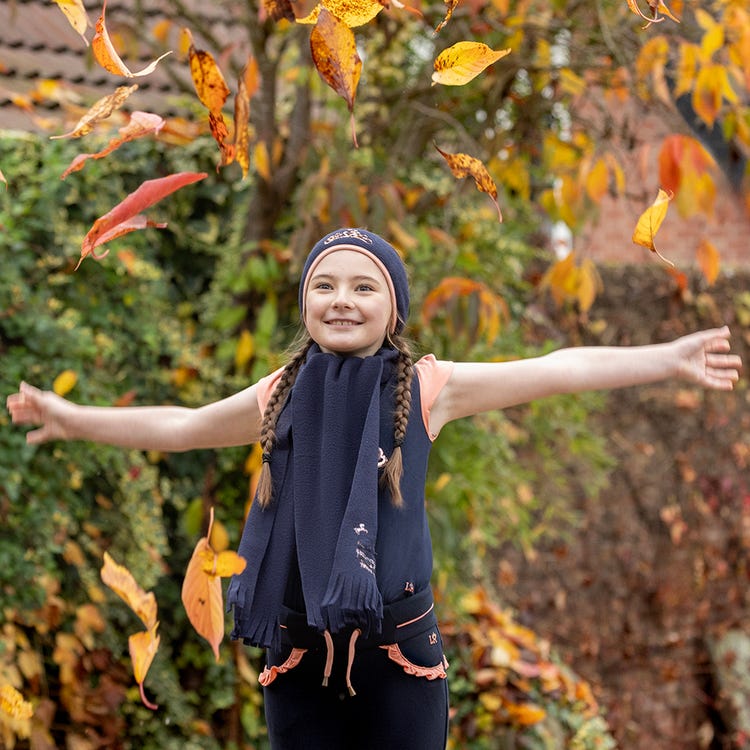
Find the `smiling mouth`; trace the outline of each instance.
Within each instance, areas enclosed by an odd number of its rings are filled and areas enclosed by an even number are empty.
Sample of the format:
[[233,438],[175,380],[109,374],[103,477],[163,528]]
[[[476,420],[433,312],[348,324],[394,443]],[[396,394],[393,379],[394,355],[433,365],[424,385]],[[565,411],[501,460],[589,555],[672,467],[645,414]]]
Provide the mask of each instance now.
[[360,325],[360,323],[356,321],[346,320],[332,320],[330,321],[326,321],[326,325],[337,327],[352,327]]

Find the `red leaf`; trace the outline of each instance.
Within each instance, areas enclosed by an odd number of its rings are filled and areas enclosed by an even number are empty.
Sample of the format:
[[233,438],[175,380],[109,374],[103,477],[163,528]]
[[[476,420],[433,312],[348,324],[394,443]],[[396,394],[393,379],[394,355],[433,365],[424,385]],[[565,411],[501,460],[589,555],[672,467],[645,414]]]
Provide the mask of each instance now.
[[83,240],[81,258],[78,264],[89,254],[98,259],[104,256],[94,254],[94,249],[103,243],[134,229],[141,228],[146,225],[133,225],[120,226],[137,216],[141,211],[184,186],[206,178],[207,173],[181,172],[161,178],[145,181],[142,185],[106,214],[95,221],[92,227]]

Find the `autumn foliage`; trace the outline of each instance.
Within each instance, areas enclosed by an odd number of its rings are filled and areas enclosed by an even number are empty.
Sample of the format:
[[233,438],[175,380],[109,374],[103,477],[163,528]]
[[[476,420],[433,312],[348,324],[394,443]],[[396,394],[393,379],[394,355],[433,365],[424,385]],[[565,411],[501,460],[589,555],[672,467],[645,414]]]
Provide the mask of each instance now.
[[[83,398],[91,391],[82,371],[113,357],[112,320],[126,330],[107,403],[123,405],[145,398],[144,384],[122,383],[126,367],[143,368],[132,311],[152,279],[174,272],[182,298],[166,343],[149,328],[145,341],[159,340],[158,396],[193,403],[277,368],[293,320],[295,263],[323,230],[339,224],[367,225],[390,236],[415,268],[415,328],[427,343],[441,329],[453,344],[491,348],[507,333],[519,308],[516,287],[531,282],[534,294],[586,320],[602,290],[601,277],[580,238],[595,219],[605,221],[613,202],[626,207],[632,229],[623,235],[622,261],[645,248],[667,272],[673,255],[659,228],[700,213],[710,223],[693,248],[702,285],[716,282],[724,250],[710,234],[722,164],[697,133],[704,126],[741,151],[750,148],[750,11],[741,3],[613,1],[602,4],[595,19],[591,4],[493,2],[414,3],[336,0],[302,3],[274,0],[215,8],[249,33],[243,43],[229,45],[205,32],[193,16],[163,18],[131,38],[114,22],[116,7],[85,7],[80,0],[56,0],[111,89],[103,98],[68,103],[63,86],[45,80],[12,101],[68,155],[55,177],[56,200],[81,212],[60,246],[49,247],[28,268],[45,269],[56,283],[74,268],[85,298],[98,298],[97,278],[120,279],[123,310],[96,310],[106,325],[74,353],[56,351],[49,379],[56,394]],[[104,555],[109,545],[91,521],[76,519],[54,536],[66,564],[83,571],[87,556],[102,564],[101,578],[128,606],[120,622],[141,622],[128,636],[132,677],[96,644],[107,625],[91,603],[66,608],[55,580],[42,581],[47,603],[33,614],[51,636],[66,710],[76,721],[116,737],[121,726],[95,722],[124,703],[133,678],[144,706],[154,706],[145,689],[164,688],[156,668],[173,634],[150,584],[141,589],[142,571]],[[451,623],[457,650],[468,656],[464,675],[490,735],[499,726],[532,727],[544,720],[544,701],[554,694],[592,714],[597,710],[586,684],[565,673],[537,641],[479,591],[472,591]],[[240,676],[236,705],[257,706],[252,663],[224,643],[221,579],[244,564],[216,540],[237,533],[236,523],[251,499],[260,461],[257,446],[234,458],[244,472],[230,502],[216,474],[232,471],[212,463],[173,504],[187,520],[195,549],[184,570],[171,570],[155,544],[139,553],[152,569],[179,578],[182,607],[211,661],[232,665]],[[7,746],[30,731],[27,699],[15,689],[44,682],[24,625],[10,625],[5,636],[26,671],[3,672],[7,687],[0,686],[0,735]],[[188,116],[139,109],[138,98],[150,78],[177,68],[189,71]],[[141,475],[169,476],[174,459],[152,455],[123,469],[122,482],[158,508],[159,480],[137,484]],[[647,112],[662,108],[675,118],[677,100],[690,105],[693,122],[679,121],[668,138],[652,143],[641,124]],[[562,257],[552,257],[543,246],[538,227],[559,222],[571,231],[573,247]],[[99,481],[69,460],[59,480],[70,493]],[[14,203],[21,174],[1,162],[2,197]],[[88,202],[77,194],[93,172],[102,175],[102,190]],[[134,185],[124,164],[141,152],[152,155]],[[19,292],[0,313],[3,322],[27,305]],[[49,734],[52,721],[37,705],[37,732]],[[56,98],[64,115],[52,120],[40,106]],[[102,593],[89,579],[82,594],[101,604]],[[684,291],[687,276],[677,267],[667,279]],[[110,512],[114,501],[96,488],[97,507]],[[76,329],[76,313],[66,309],[62,329]],[[180,252],[144,252],[162,242]],[[658,192],[641,188],[649,176],[659,182]],[[74,526],[90,545],[73,544]],[[466,634],[458,626],[461,613],[470,621]],[[211,291],[197,302],[195,289]],[[60,628],[66,617],[75,632]],[[81,264],[88,257],[106,262]]]

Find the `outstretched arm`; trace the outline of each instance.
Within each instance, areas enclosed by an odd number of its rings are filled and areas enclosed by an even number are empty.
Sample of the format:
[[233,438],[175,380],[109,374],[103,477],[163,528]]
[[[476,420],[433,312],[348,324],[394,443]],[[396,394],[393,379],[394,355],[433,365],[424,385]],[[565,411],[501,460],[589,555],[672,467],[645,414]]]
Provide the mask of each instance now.
[[8,396],[6,404],[14,424],[39,426],[27,433],[27,444],[37,444],[52,440],[85,440],[139,449],[177,452],[200,448],[214,448],[247,444],[255,441],[259,438],[261,416],[257,400],[257,389],[255,385],[223,400],[195,409],[177,406],[99,407],[77,405],[48,391],[44,391],[22,382],[18,393]]
[[740,357],[729,353],[730,348],[728,327],[689,334],[668,343],[633,347],[579,347],[562,349],[540,357],[497,363],[456,363],[450,379],[436,401],[431,413],[431,431],[437,432],[448,421],[490,410],[503,408],[555,394],[617,388],[654,382],[671,378],[679,378],[710,389],[731,390],[738,379],[742,363]]

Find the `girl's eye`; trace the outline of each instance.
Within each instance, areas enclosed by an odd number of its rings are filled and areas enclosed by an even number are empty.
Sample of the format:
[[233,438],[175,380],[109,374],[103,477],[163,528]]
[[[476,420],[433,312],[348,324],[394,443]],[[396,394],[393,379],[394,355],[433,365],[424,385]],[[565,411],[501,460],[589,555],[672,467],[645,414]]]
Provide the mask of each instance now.
[[328,290],[332,289],[332,285],[328,282],[318,282],[315,286],[316,289],[321,289]]
[[361,284],[356,288],[360,291],[373,291],[373,288],[368,284]]

